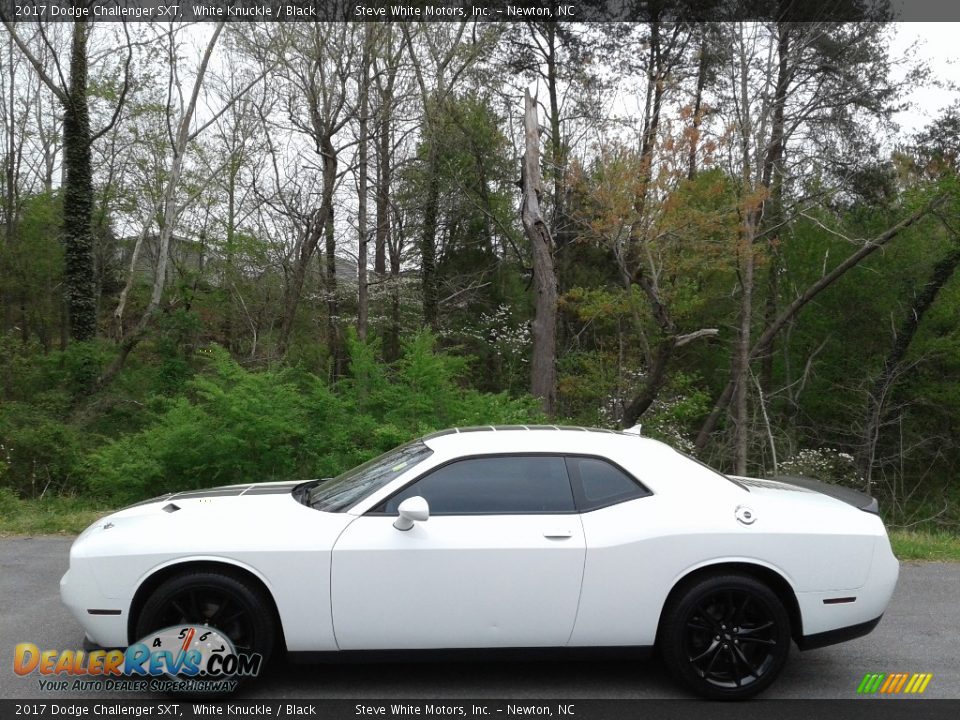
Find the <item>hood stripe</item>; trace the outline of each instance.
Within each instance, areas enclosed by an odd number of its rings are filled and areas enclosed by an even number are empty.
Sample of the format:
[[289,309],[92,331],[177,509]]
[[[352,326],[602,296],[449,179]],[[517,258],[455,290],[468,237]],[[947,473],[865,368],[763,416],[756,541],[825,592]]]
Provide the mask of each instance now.
[[285,482],[277,485],[243,484],[169,493],[126,506],[123,510],[144,505],[166,501],[218,497],[234,497],[244,495],[261,495],[284,494],[290,493],[295,488],[305,481],[296,481],[294,482]]

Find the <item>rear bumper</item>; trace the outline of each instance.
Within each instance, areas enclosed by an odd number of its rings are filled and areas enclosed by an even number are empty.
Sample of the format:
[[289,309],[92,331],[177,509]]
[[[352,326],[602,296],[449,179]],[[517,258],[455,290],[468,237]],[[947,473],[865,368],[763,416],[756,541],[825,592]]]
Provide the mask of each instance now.
[[886,610],[895,588],[899,574],[899,564],[891,549],[888,538],[885,534],[876,538],[875,549],[865,583],[860,587],[847,590],[836,590],[796,593],[797,599],[802,618],[802,636],[795,638],[800,649],[810,649],[838,643],[866,635],[876,627]]
[[877,626],[883,615],[862,623],[802,637],[797,640],[797,644],[800,650],[810,650],[844,642],[869,634]]

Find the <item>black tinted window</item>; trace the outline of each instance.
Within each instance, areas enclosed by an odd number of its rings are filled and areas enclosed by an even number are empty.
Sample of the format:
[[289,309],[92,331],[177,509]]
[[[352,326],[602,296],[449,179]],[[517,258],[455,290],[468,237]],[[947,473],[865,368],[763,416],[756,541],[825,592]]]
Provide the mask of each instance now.
[[558,457],[512,456],[468,459],[455,462],[438,469],[412,484],[386,502],[379,510],[394,514],[401,502],[409,497],[422,496],[428,501],[431,514],[522,514],[573,512],[575,507],[572,493],[563,458]]
[[578,502],[582,512],[649,495],[649,491],[618,467],[601,459],[585,457],[567,457],[567,463],[571,478],[578,496]]

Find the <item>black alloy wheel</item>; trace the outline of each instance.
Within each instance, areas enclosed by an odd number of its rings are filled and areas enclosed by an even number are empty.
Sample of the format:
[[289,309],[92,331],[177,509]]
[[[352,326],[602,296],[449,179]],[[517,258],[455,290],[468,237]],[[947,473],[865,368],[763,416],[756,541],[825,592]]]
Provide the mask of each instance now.
[[219,572],[190,572],[172,577],[159,586],[144,604],[136,624],[136,639],[140,639],[152,633],[171,626],[184,625],[206,626],[215,629],[228,638],[238,653],[260,653],[263,657],[262,665],[266,663],[273,650],[277,638],[272,605],[261,589],[241,577]]
[[665,661],[673,674],[699,695],[714,699],[744,699],[754,696],[770,685],[785,665],[791,638],[789,617],[780,600],[768,587],[753,577],[737,575],[715,575],[703,578],[682,589],[667,609],[661,631],[661,648]]

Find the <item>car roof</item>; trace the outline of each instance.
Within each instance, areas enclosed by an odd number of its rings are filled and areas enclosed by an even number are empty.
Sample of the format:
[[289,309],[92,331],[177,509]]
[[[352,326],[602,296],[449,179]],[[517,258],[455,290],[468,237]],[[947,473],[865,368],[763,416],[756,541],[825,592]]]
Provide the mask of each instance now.
[[666,447],[661,442],[641,437],[636,433],[597,428],[554,425],[489,425],[483,426],[450,428],[424,436],[421,440],[433,450],[451,455],[492,454],[503,452],[529,452],[602,453],[615,449],[646,450],[656,446],[662,448]]

